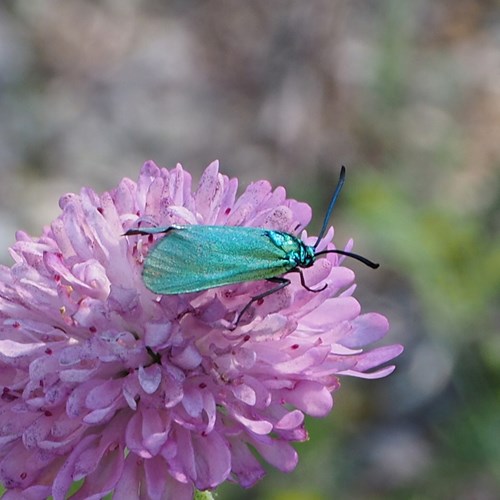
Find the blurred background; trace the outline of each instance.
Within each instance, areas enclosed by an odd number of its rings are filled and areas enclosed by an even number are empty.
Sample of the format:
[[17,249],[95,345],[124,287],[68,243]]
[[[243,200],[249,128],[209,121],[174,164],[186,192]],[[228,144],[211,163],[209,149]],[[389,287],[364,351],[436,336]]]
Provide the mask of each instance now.
[[359,284],[356,295],[366,311],[376,310],[388,316],[393,327],[385,343],[402,342],[406,348],[392,377],[376,381],[344,379],[333,413],[324,420],[309,420],[310,441],[296,446],[302,459],[297,470],[287,475],[272,471],[250,492],[230,484],[219,489],[219,499],[489,499],[500,498],[500,480],[500,236],[500,3],[496,0],[322,0],[305,1],[139,0],[2,0],[0,7],[0,262],[11,265],[7,249],[20,227],[35,235],[58,214],[58,196],[88,185],[99,192],[114,187],[124,175],[136,179],[141,163],[150,159],[170,168],[180,161],[197,179],[206,165],[219,158],[222,173],[240,178],[240,186],[261,178],[286,187],[290,196],[311,203],[315,214],[311,232],[317,231],[342,164],[348,167],[348,180],[334,214],[337,246],[354,237],[357,251],[383,265],[375,272],[353,262]]

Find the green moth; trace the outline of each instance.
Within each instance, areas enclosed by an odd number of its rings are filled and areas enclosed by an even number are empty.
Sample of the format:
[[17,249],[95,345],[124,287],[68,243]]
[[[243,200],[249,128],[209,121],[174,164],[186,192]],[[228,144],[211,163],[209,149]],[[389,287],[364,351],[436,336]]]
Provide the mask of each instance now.
[[165,234],[151,249],[146,257],[142,274],[146,287],[154,293],[169,295],[197,292],[221,286],[259,280],[267,280],[276,284],[277,286],[253,297],[239,313],[235,322],[235,327],[243,315],[253,303],[289,285],[291,281],[283,275],[292,272],[299,272],[302,286],[313,293],[324,290],[326,285],[318,289],[311,289],[306,285],[301,269],[311,267],[319,256],[331,253],[336,253],[354,258],[373,268],[379,265],[357,254],[337,249],[317,252],[316,249],[326,232],[332,211],[345,180],[345,167],[342,167],[338,183],[328,207],[319,236],[313,246],[307,245],[295,236],[285,232],[253,227],[200,225],[173,226],[128,230],[125,235],[142,235]]

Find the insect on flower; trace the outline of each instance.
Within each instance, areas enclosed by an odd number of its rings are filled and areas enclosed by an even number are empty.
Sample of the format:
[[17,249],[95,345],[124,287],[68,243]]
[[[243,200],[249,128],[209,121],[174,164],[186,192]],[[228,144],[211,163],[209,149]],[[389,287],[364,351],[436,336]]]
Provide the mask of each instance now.
[[325,289],[327,285],[314,290],[307,286],[301,269],[311,267],[319,256],[331,253],[341,254],[358,260],[375,270],[379,265],[355,253],[336,249],[316,251],[326,232],[332,211],[345,181],[345,167],[342,166],[338,183],[328,206],[318,238],[313,246],[307,245],[294,235],[285,232],[255,227],[200,225],[173,226],[128,230],[124,236],[166,234],[151,249],[146,258],[142,274],[146,287],[154,293],[165,295],[181,294],[201,291],[221,286],[259,280],[266,280],[278,285],[253,297],[238,314],[234,326],[238,325],[239,321],[252,304],[282,289],[292,282],[283,275],[292,272],[299,272],[302,286],[310,292],[319,292]]
[[[318,418],[328,415],[333,407],[333,395],[340,387],[339,378],[349,376],[376,379],[390,375],[396,367],[388,363],[404,350],[400,345],[367,346],[384,338],[389,328],[387,318],[375,312],[361,313],[361,306],[354,296],[355,273],[328,253],[334,231],[325,228],[345,176],[343,171],[318,239],[312,238],[305,244],[295,236],[308,222],[312,212],[306,204],[287,198],[284,188],[274,188],[265,180],[248,187],[237,197],[237,181],[219,173],[218,161],[210,163],[194,190],[191,175],[179,165],[169,170],[146,161],[136,181],[124,177],[115,188],[100,195],[88,187],[60,198],[61,213],[35,238],[20,230],[11,249],[13,266],[0,266],[0,367],[2,375],[0,406],[0,482],[8,490],[3,498],[107,498],[162,498],[192,500],[196,491],[212,491],[228,480],[249,489],[266,475],[261,460],[286,473],[296,468],[300,456],[292,445],[309,439],[305,417]],[[241,336],[228,334],[225,324],[235,327],[249,316],[248,303],[265,296],[262,290],[288,286],[288,272],[304,273],[303,279],[313,291],[328,283],[324,293],[309,293],[296,278],[286,289],[286,302],[277,293],[256,304],[261,321],[254,321]],[[210,291],[198,297],[163,295],[158,303],[138,285],[138,278],[159,293],[181,293],[249,280],[268,279],[273,283],[249,282],[215,294]],[[120,238],[128,221],[146,219],[156,213],[163,229],[131,229],[128,234],[146,234],[143,238]],[[170,227],[180,217],[190,226]]]

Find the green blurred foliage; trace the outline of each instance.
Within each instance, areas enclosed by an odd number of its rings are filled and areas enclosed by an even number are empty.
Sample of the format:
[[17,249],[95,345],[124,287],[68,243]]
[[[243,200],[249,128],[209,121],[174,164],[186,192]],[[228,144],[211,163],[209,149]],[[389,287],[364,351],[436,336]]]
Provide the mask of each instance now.
[[420,200],[407,182],[405,171],[395,169],[385,176],[366,173],[355,180],[349,194],[348,220],[379,255],[383,255],[389,272],[407,282],[420,313],[423,340],[410,341],[409,348],[417,341],[426,342],[425,336],[431,337],[430,343],[443,345],[453,364],[447,384],[426,406],[431,416],[421,417],[419,423],[429,434],[436,450],[433,466],[418,482],[399,488],[383,498],[472,498],[484,491],[487,499],[491,491],[500,491],[500,446],[498,440],[500,433],[500,350],[497,307],[500,296],[500,233],[491,230],[493,214],[459,212],[451,207],[443,207],[442,201]]
[[494,306],[499,297],[500,283],[500,234],[492,232],[487,217],[457,213],[429,201],[421,202],[413,196],[410,185],[404,185],[404,170],[400,176],[394,171],[382,177],[368,172],[354,180],[349,193],[349,216],[353,225],[379,254],[384,256],[386,263],[394,272],[402,274],[411,284],[416,295],[421,301],[422,310],[429,330],[441,335],[450,336],[458,345],[465,340],[459,336],[470,337],[471,332],[481,333],[487,338],[494,332],[487,329],[493,325]]

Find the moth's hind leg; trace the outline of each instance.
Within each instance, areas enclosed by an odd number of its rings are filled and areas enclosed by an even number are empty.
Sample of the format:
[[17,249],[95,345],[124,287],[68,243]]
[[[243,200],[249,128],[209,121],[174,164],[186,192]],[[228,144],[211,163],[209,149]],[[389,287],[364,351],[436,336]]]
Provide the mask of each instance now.
[[179,227],[174,225],[172,226],[164,227],[138,228],[130,229],[125,232],[122,236],[143,235],[165,234],[175,229],[179,229]]
[[289,279],[281,277],[274,277],[266,280],[273,283],[278,283],[278,286],[264,292],[251,298],[251,299],[245,306],[238,315],[234,324],[235,329],[241,318],[254,302],[258,301],[286,287],[291,283]]

